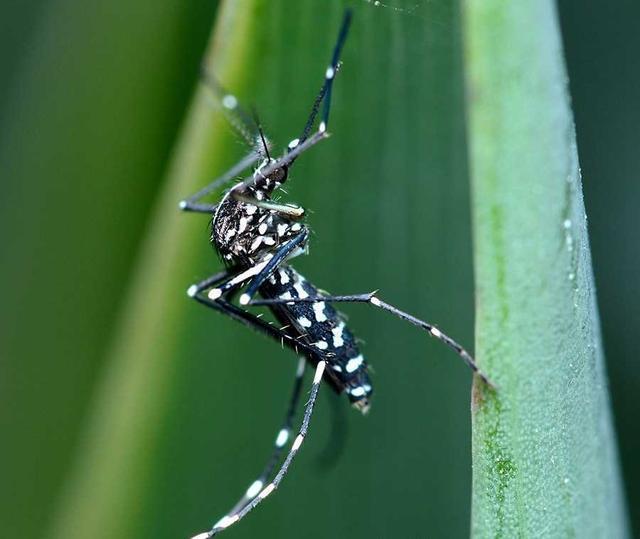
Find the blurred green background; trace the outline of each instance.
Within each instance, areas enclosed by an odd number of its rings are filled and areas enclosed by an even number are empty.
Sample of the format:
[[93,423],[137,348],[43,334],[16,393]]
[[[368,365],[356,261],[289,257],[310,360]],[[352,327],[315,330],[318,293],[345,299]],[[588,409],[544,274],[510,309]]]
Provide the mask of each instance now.
[[[34,0],[0,3],[0,175],[0,232],[2,245],[0,321],[0,520],[3,536],[48,537],[73,496],[73,469],[107,410],[92,407],[121,367],[114,358],[124,334],[137,331],[135,317],[125,316],[137,266],[152,244],[159,272],[172,272],[177,282],[154,299],[159,324],[144,323],[142,340],[162,350],[161,385],[149,371],[149,392],[161,399],[155,427],[146,431],[144,469],[137,475],[114,469],[113,480],[135,500],[117,534],[94,537],[187,537],[216,521],[253,478],[266,458],[286,402],[296,362],[290,353],[186,300],[186,286],[220,267],[207,242],[207,217],[180,215],[176,233],[148,242],[162,227],[169,196],[166,171],[188,107],[217,7],[215,2]],[[311,255],[295,264],[323,288],[344,294],[380,288],[385,298],[438,324],[469,347],[473,341],[473,296],[459,12],[456,3],[434,0],[407,14],[355,2],[356,16],[336,90],[330,140],[298,162],[288,188],[292,199],[310,209]],[[469,375],[450,353],[404,324],[361,306],[345,308],[374,368],[375,400],[370,416],[361,418],[327,390],[321,396],[309,440],[280,492],[228,535],[238,537],[467,537],[470,495]],[[637,2],[559,2],[576,123],[603,329],[621,457],[634,529],[640,534],[640,435],[637,428],[640,370],[636,360],[640,333],[637,237],[640,190],[634,134],[640,119],[638,95],[640,37],[634,27],[640,13]],[[280,0],[260,6],[260,31],[246,37],[261,57],[239,96],[256,107],[272,140],[283,144],[298,133],[321,79],[342,11],[342,3]],[[237,159],[246,148],[236,140],[214,159],[221,168]],[[100,458],[108,462],[115,453],[107,446]],[[189,245],[170,245],[186,233]],[[192,185],[202,185],[218,168]],[[135,402],[145,407],[146,392]]]

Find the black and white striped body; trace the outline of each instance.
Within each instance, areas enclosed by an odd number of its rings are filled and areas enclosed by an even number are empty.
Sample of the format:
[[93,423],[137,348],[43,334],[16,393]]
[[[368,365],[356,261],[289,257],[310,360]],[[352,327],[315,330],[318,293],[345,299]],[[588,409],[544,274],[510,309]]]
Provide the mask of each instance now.
[[[327,361],[327,380],[338,393],[345,392],[353,404],[363,412],[367,410],[372,389],[367,370],[367,364],[359,350],[354,336],[347,327],[345,319],[330,304],[323,302],[308,303],[294,303],[269,306],[277,320],[297,339],[313,347],[321,358]],[[306,227],[300,220],[280,212],[235,199],[231,194],[232,190],[223,198],[213,218],[211,240],[225,263],[239,273],[254,267],[261,268],[273,256],[273,252],[286,241],[307,231]],[[287,263],[281,265],[259,288],[258,293],[263,299],[301,299],[321,296],[319,290]],[[269,201],[270,189],[259,189],[251,186],[246,194],[257,201]],[[292,258],[306,251],[306,245],[302,245],[288,257]],[[273,183],[267,187],[275,188]]]
[[[295,303],[272,306],[272,311],[281,323],[291,324],[299,335],[322,354],[327,362],[327,372],[334,388],[340,392],[345,391],[353,404],[365,412],[368,407],[368,399],[372,392],[372,388],[367,371],[367,364],[357,345],[355,337],[348,328],[344,319],[329,303],[321,302],[312,303]],[[265,298],[298,299],[320,296],[319,290],[288,264],[279,268],[260,289],[260,294]]]

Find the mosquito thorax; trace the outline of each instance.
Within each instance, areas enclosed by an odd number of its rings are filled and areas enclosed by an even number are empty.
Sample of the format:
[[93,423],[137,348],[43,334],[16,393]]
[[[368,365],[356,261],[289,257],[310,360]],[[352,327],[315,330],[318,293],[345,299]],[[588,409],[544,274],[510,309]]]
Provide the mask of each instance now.
[[[267,255],[279,246],[291,240],[304,232],[305,226],[303,222],[304,209],[293,205],[281,204],[271,201],[271,193],[265,186],[267,178],[271,181],[270,185],[278,187],[273,179],[273,172],[263,178],[263,188],[256,185],[241,186],[242,189],[232,189],[219,205],[212,221],[211,241],[225,263],[245,267]],[[292,252],[288,258],[294,257]]]

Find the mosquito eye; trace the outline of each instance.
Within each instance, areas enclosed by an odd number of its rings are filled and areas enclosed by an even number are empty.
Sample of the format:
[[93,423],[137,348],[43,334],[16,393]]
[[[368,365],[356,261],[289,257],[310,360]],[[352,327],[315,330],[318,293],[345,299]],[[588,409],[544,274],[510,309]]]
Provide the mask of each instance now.
[[281,184],[285,182],[288,176],[288,168],[286,165],[274,171],[270,177],[270,179],[278,184]]

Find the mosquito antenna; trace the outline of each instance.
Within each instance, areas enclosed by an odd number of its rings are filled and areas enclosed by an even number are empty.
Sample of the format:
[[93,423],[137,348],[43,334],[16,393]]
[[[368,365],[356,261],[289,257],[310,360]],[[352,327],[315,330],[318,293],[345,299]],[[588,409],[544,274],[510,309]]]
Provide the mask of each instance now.
[[256,108],[252,107],[251,109],[253,121],[258,132],[260,137],[265,154],[269,162],[271,161],[271,158],[267,142],[259,118]]

